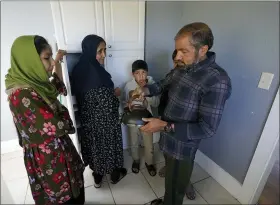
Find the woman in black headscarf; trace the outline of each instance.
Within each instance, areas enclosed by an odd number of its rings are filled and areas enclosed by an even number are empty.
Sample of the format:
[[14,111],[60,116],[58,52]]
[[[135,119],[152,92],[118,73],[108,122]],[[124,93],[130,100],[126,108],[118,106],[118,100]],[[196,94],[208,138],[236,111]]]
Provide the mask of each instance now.
[[96,35],[87,35],[82,42],[82,54],[77,64],[74,68],[72,74],[72,84],[74,93],[77,99],[83,134],[81,138],[82,157],[86,165],[89,165],[92,170],[96,188],[101,187],[102,178],[107,174],[111,174],[111,183],[115,184],[121,180],[127,173],[127,170],[123,166],[123,152],[121,126],[119,122],[119,114],[118,110],[119,106],[119,101],[116,95],[120,92],[119,88],[114,89],[114,84],[111,79],[111,75],[103,67],[106,54],[106,44],[103,38]]

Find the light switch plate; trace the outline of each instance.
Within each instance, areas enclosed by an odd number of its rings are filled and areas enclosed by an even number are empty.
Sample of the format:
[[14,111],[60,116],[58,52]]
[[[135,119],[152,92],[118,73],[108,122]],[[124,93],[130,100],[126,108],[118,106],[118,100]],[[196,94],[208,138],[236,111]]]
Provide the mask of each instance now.
[[270,87],[273,79],[274,78],[274,74],[265,72],[263,72],[260,79],[258,86],[259,88],[269,90]]

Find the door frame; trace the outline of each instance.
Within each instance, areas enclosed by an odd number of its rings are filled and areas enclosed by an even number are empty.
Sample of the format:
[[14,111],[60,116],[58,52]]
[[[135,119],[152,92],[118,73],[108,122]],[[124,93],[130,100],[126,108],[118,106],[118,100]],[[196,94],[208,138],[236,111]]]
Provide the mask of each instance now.
[[244,204],[256,204],[266,183],[266,182],[274,164],[275,163],[277,150],[279,149],[279,86],[278,90],[274,100],[266,122],[262,133],[256,149],[250,165],[244,181],[240,190],[239,195],[239,201]]

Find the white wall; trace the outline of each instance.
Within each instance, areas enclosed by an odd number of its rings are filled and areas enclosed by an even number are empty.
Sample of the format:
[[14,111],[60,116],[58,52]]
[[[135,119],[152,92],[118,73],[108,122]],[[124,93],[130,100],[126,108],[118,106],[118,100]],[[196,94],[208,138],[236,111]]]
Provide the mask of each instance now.
[[51,45],[54,45],[54,29],[52,16],[51,12],[50,1],[2,1],[1,4],[1,141],[17,139],[16,131],[13,124],[11,114],[8,106],[7,97],[5,93],[5,76],[10,66],[10,49],[13,42],[18,36],[25,35],[40,35],[44,37],[48,40]]

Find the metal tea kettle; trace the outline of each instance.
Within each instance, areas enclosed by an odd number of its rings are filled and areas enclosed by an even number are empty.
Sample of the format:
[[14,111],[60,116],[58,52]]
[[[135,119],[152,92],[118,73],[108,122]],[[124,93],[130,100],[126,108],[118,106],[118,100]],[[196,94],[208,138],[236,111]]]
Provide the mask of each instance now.
[[137,100],[137,96],[135,96],[131,103],[131,105],[128,109],[128,107],[124,108],[124,114],[123,112],[120,116],[120,122],[125,125],[130,126],[135,126],[140,127],[146,124],[147,123],[143,121],[142,118],[150,118],[154,116],[148,111],[147,106],[148,106],[147,102],[143,101],[139,101]]

